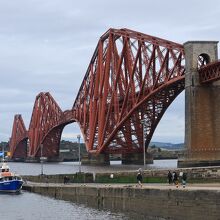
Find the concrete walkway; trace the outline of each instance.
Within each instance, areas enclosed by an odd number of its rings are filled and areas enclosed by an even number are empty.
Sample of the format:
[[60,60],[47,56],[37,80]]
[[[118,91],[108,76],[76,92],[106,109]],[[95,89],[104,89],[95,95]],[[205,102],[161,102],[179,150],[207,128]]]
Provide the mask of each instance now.
[[136,184],[114,184],[94,183],[70,183],[66,184],[58,183],[41,183],[31,182],[27,181],[24,185],[25,186],[30,186],[55,187],[81,187],[110,188],[130,188],[149,189],[161,189],[161,190],[165,189],[165,190],[169,189],[174,190],[185,190],[189,191],[200,190],[207,190],[220,191],[220,183],[199,184],[187,184],[185,188],[180,184],[178,187],[178,188],[174,185],[164,184],[160,184],[144,183],[142,186],[142,187]]

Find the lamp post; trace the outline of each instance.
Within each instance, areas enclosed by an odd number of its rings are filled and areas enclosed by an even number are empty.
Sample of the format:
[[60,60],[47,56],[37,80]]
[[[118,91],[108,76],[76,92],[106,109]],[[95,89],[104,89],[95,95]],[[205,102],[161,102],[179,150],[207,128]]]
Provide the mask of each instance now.
[[40,155],[42,156],[40,156],[41,170],[41,175],[43,175],[43,144],[41,144],[40,147]]
[[81,136],[79,135],[77,135],[78,143],[79,147],[78,145],[78,151],[79,165],[79,172],[81,172],[81,163],[80,150],[80,140]]
[[146,160],[146,153],[145,138],[145,126],[147,122],[143,119],[144,120],[141,120],[143,135],[143,156],[144,164],[144,168],[145,170]]

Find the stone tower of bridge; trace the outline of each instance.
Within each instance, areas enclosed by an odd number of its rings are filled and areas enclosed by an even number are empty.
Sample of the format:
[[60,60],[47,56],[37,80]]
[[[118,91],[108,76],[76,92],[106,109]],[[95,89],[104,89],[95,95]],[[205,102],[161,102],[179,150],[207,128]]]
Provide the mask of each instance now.
[[218,59],[217,50],[218,41],[189,41],[184,44],[185,54],[185,65],[186,69],[185,82],[185,144],[186,150],[184,158],[178,161],[178,166],[195,166],[220,165],[220,80],[209,84],[200,84],[198,71],[199,65],[199,60],[207,63],[215,61]]

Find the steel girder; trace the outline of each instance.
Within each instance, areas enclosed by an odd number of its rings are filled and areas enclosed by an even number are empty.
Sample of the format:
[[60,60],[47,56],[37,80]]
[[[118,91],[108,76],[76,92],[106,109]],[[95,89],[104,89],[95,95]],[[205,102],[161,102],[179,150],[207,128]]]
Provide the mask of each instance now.
[[27,156],[27,145],[28,133],[26,129],[21,115],[19,114],[18,114],[14,116],[14,120],[13,124],[12,133],[11,137],[9,141],[10,155],[11,158],[26,158]]
[[[139,152],[143,151],[143,128],[141,123],[142,119],[146,122],[145,131],[147,147],[157,126],[161,118],[166,110],[172,102],[184,89],[185,68],[184,50],[182,45],[169,41],[130,30],[126,29],[109,29],[106,33],[102,35],[95,50],[73,106],[72,109],[62,112],[58,105],[49,93],[40,93],[36,98],[28,133],[30,143],[28,156],[33,157],[40,157],[40,145],[43,144],[43,155],[49,157],[57,156],[62,130],[67,123],[78,122],[85,141],[87,151],[97,154],[102,153],[126,153]],[[13,156],[23,143],[22,141],[27,139],[27,133],[21,116],[15,116],[11,139],[10,140],[10,150]],[[202,59],[199,67],[200,83],[208,83],[220,79],[220,61],[208,64]]]
[[[43,156],[57,156],[59,152],[58,150],[60,139],[61,134],[63,130],[59,128],[59,132],[53,131],[51,130],[55,127],[59,127],[60,123],[60,119],[62,116],[62,111],[58,105],[49,92],[45,93],[41,92],[36,98],[32,114],[31,121],[29,127],[29,148],[28,157],[40,157],[40,151],[41,143],[43,146]],[[45,137],[50,136],[50,140]]]
[[109,152],[114,153],[127,152],[127,153],[143,151],[143,140],[141,120],[147,121],[146,132],[146,145],[149,143],[155,129],[163,114],[170,104],[175,98],[184,88],[184,75],[185,71],[184,66],[184,50],[182,45],[158,38],[126,29],[110,29],[100,38],[73,106],[73,114],[74,120],[78,121],[82,132],[84,136],[85,143],[88,151],[96,154]]
[[[73,117],[72,110],[67,110],[58,115],[56,123],[52,124],[48,127],[47,133],[44,135],[41,142],[43,145],[42,151],[42,155],[51,159],[54,159],[58,157],[59,155],[59,149],[62,133],[64,127],[68,124],[74,122]],[[39,148],[35,155],[35,157],[39,157],[41,156],[41,152]]]
[[216,81],[220,79],[220,62],[219,60],[211,63],[206,64],[208,65],[200,66],[202,67],[198,70],[200,79],[200,83],[204,84],[207,83],[212,83],[210,82]]

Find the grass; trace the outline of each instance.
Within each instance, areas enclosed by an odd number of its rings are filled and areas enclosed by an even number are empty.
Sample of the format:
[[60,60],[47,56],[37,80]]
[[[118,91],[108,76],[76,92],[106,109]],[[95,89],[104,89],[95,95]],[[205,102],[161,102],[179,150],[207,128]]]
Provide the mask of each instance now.
[[[63,183],[64,176],[68,176],[69,178],[69,182],[72,183],[83,183],[87,182],[88,183],[92,183],[93,181],[93,175],[90,173],[75,173],[77,174],[72,174],[52,175],[48,175],[46,179],[45,180],[45,176],[43,177],[35,176],[27,178],[28,177],[24,177],[24,179],[35,182],[46,182],[44,181],[52,182]],[[112,178],[111,178],[110,174],[96,174],[95,183],[126,183],[124,184],[132,183],[137,183],[136,176],[137,175],[120,175],[114,174]],[[220,183],[220,178],[219,178],[200,177],[202,178],[189,178],[187,179],[187,183]],[[166,176],[157,176],[145,177],[144,175],[143,182],[144,183],[159,183],[163,184],[168,182]]]
[[[136,177],[137,176],[114,176],[112,179],[110,176],[106,175],[97,175],[95,181],[97,183],[135,183],[137,182]],[[143,183],[166,183],[167,181],[167,179],[163,177],[144,177],[143,179]]]

